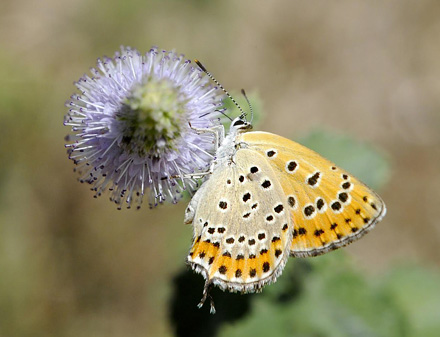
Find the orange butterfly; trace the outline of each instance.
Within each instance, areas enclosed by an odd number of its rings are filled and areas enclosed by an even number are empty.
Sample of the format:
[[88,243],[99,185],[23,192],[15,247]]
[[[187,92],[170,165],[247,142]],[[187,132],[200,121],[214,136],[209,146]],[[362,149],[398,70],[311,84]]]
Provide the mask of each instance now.
[[[218,148],[209,172],[202,172],[198,176],[210,175],[193,197],[185,212],[185,223],[192,223],[194,232],[193,241],[187,261],[195,271],[202,274],[206,281],[201,306],[206,299],[212,284],[233,292],[254,292],[275,281],[281,274],[289,256],[299,257],[316,256],[346,245],[359,238],[372,229],[386,214],[385,204],[378,195],[354,177],[315,152],[297,143],[277,135],[265,132],[248,132],[252,127],[243,114],[232,122],[229,133],[225,138],[223,127],[212,129],[196,129],[196,132],[210,132],[216,134]],[[196,60],[197,64],[224,90],[206,69]],[[211,301],[211,313],[216,311]]]

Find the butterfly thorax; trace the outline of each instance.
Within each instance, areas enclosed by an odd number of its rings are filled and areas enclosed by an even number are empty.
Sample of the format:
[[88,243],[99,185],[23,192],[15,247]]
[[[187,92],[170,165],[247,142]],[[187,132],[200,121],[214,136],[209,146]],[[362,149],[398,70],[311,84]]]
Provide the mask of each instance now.
[[212,168],[225,163],[232,163],[234,155],[240,148],[245,147],[246,144],[239,141],[240,135],[252,129],[252,125],[248,122],[244,121],[240,118],[236,118],[231,124],[230,130],[227,136],[223,140],[216,153],[216,159],[214,163]]

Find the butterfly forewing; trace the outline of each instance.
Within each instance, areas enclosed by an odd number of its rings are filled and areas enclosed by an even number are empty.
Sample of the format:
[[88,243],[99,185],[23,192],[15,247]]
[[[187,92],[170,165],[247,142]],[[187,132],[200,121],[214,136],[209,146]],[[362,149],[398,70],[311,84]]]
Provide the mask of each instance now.
[[195,270],[203,274],[207,282],[212,282],[224,289],[243,292],[254,291],[266,284],[274,281],[281,272],[289,255],[293,231],[291,216],[281,183],[278,179],[277,174],[264,156],[251,149],[242,149],[237,151],[232,161],[217,167],[209,179],[195,195],[187,210],[188,215],[186,222],[192,221],[194,228],[194,240],[187,260]]
[[299,144],[277,135],[264,132],[249,132],[241,135],[240,141],[249,148],[259,152],[270,164],[283,190],[284,199],[290,211],[294,226],[290,249],[293,256],[315,256],[345,245],[359,238],[371,229],[385,215],[386,209],[384,204],[380,197],[354,177],[315,152]]

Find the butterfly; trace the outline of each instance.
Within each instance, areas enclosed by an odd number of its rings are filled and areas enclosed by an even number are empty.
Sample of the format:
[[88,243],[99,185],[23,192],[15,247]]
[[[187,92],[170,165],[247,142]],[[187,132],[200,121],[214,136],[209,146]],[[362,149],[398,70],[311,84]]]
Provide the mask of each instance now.
[[[223,290],[245,293],[259,291],[266,285],[275,282],[282,272],[289,256],[298,257],[318,256],[344,246],[358,239],[371,230],[386,215],[386,206],[379,196],[356,178],[310,149],[283,137],[267,132],[251,131],[252,125],[243,114],[232,121],[229,132],[225,138],[223,126],[206,130],[194,129],[198,132],[212,132],[216,137],[217,151],[209,171],[204,173],[208,177],[195,194],[186,209],[184,223],[193,225],[193,240],[187,260],[188,264],[206,279],[200,308],[204,303],[212,286],[217,286]],[[201,69],[211,77],[210,73],[196,60]],[[211,313],[216,312],[211,297]]]

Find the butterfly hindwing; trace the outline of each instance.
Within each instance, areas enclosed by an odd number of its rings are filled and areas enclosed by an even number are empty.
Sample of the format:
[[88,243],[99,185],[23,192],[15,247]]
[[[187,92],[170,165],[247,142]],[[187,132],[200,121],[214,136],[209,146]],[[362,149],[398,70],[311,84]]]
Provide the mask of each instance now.
[[315,152],[299,144],[277,135],[264,132],[249,132],[241,135],[240,142],[246,143],[248,147],[257,151],[269,161],[284,192],[284,198],[290,210],[294,225],[291,246],[291,255],[303,257],[319,255],[343,246],[359,238],[371,229],[385,215],[386,209],[384,204],[380,197],[357,179]]
[[249,149],[242,149],[237,151],[231,162],[217,167],[193,198],[187,210],[188,215],[186,222],[192,221],[194,228],[193,244],[188,257],[188,263],[197,271],[203,274],[208,283],[214,283],[222,288],[234,291],[251,292],[259,289],[266,284],[274,281],[282,271],[290,252],[293,228],[287,202],[283,190],[274,170],[264,156]]

